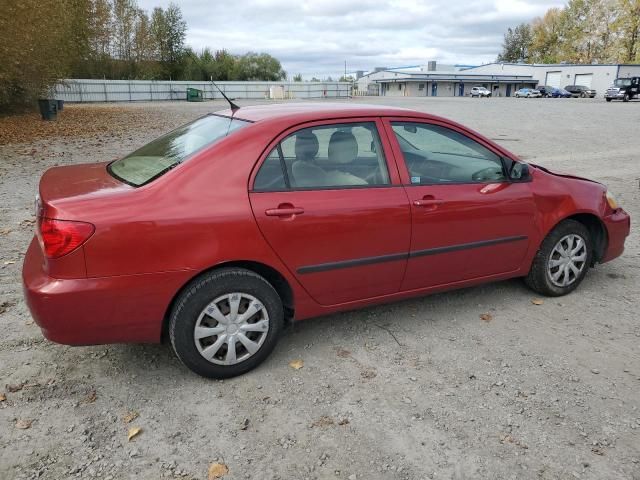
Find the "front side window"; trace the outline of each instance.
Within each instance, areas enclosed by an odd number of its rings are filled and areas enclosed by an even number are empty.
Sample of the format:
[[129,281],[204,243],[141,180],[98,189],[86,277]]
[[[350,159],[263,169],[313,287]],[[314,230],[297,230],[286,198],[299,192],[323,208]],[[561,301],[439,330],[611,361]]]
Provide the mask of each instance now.
[[411,184],[483,183],[505,181],[506,177],[501,158],[477,142],[462,134],[450,129],[436,125],[406,122],[392,122],[392,127],[401,148],[410,179]]
[[257,173],[254,184],[254,191],[277,191],[285,189],[312,189],[358,187],[388,185],[390,180],[375,122],[326,125],[302,129],[290,135],[283,140],[270,152]]
[[155,140],[121,159],[112,162],[108,167],[108,171],[115,177],[124,182],[137,187],[145,184],[157,178],[183,161],[192,154],[199,150],[216,142],[238,129],[250,124],[250,122],[216,115],[209,115],[183,126]]

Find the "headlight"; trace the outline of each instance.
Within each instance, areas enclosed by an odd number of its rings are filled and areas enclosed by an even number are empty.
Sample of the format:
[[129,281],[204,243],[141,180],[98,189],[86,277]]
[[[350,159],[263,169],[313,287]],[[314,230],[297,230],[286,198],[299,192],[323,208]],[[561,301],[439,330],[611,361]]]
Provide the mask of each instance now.
[[615,210],[619,208],[617,202],[614,197],[609,191],[607,191],[605,197],[606,195],[606,199],[611,209]]

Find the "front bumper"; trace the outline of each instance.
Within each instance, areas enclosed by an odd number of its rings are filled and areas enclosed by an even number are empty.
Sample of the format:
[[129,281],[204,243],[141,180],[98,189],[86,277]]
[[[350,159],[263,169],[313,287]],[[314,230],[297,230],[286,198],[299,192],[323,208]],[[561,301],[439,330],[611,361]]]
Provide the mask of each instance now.
[[603,218],[608,236],[608,244],[600,263],[605,263],[618,257],[623,253],[625,241],[630,232],[630,217],[621,207],[611,214]]
[[606,93],[605,96],[605,98],[614,99],[623,99],[625,94],[623,93]]
[[93,278],[59,279],[48,276],[43,267],[43,254],[35,238],[28,247],[23,266],[23,289],[26,302],[35,321],[40,326],[45,337],[53,342],[71,345],[84,345],[117,343],[160,342],[164,317],[175,294],[193,275],[193,271],[183,271]]

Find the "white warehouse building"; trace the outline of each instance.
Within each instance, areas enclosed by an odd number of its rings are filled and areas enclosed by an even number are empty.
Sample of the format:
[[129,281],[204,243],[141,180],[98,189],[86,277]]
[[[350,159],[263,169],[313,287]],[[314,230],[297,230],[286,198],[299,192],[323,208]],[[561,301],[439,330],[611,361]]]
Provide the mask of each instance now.
[[640,65],[612,64],[579,65],[569,64],[525,64],[495,63],[472,67],[447,66],[446,70],[436,67],[435,62],[430,62],[425,68],[413,67],[406,69],[391,69],[375,71],[361,77],[357,82],[358,90],[374,95],[397,96],[467,96],[473,86],[483,86],[491,91],[494,96],[513,96],[516,90],[523,87],[534,88],[538,85],[546,85],[554,87],[563,87],[569,85],[583,85],[597,90],[597,96],[601,97],[614,80],[621,77],[640,76]]

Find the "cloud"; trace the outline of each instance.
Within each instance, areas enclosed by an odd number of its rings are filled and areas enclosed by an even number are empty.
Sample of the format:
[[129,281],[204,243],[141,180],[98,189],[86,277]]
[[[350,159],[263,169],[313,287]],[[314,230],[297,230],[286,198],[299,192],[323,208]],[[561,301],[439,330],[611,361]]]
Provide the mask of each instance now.
[[[213,49],[225,49],[239,55],[248,51],[268,52],[278,58],[289,75],[301,73],[306,77],[338,76],[343,73],[345,60],[349,72],[372,69],[377,66],[402,66],[424,64],[430,59],[444,63],[478,64],[494,61],[500,50],[505,29],[542,15],[550,8],[564,5],[560,0],[469,0],[465,2],[453,2],[449,0],[298,0],[242,0],[213,2],[209,0],[183,0],[178,3],[188,24],[187,43],[197,50],[207,46]],[[140,7],[149,10],[156,6],[166,7],[170,0],[138,0]]]

